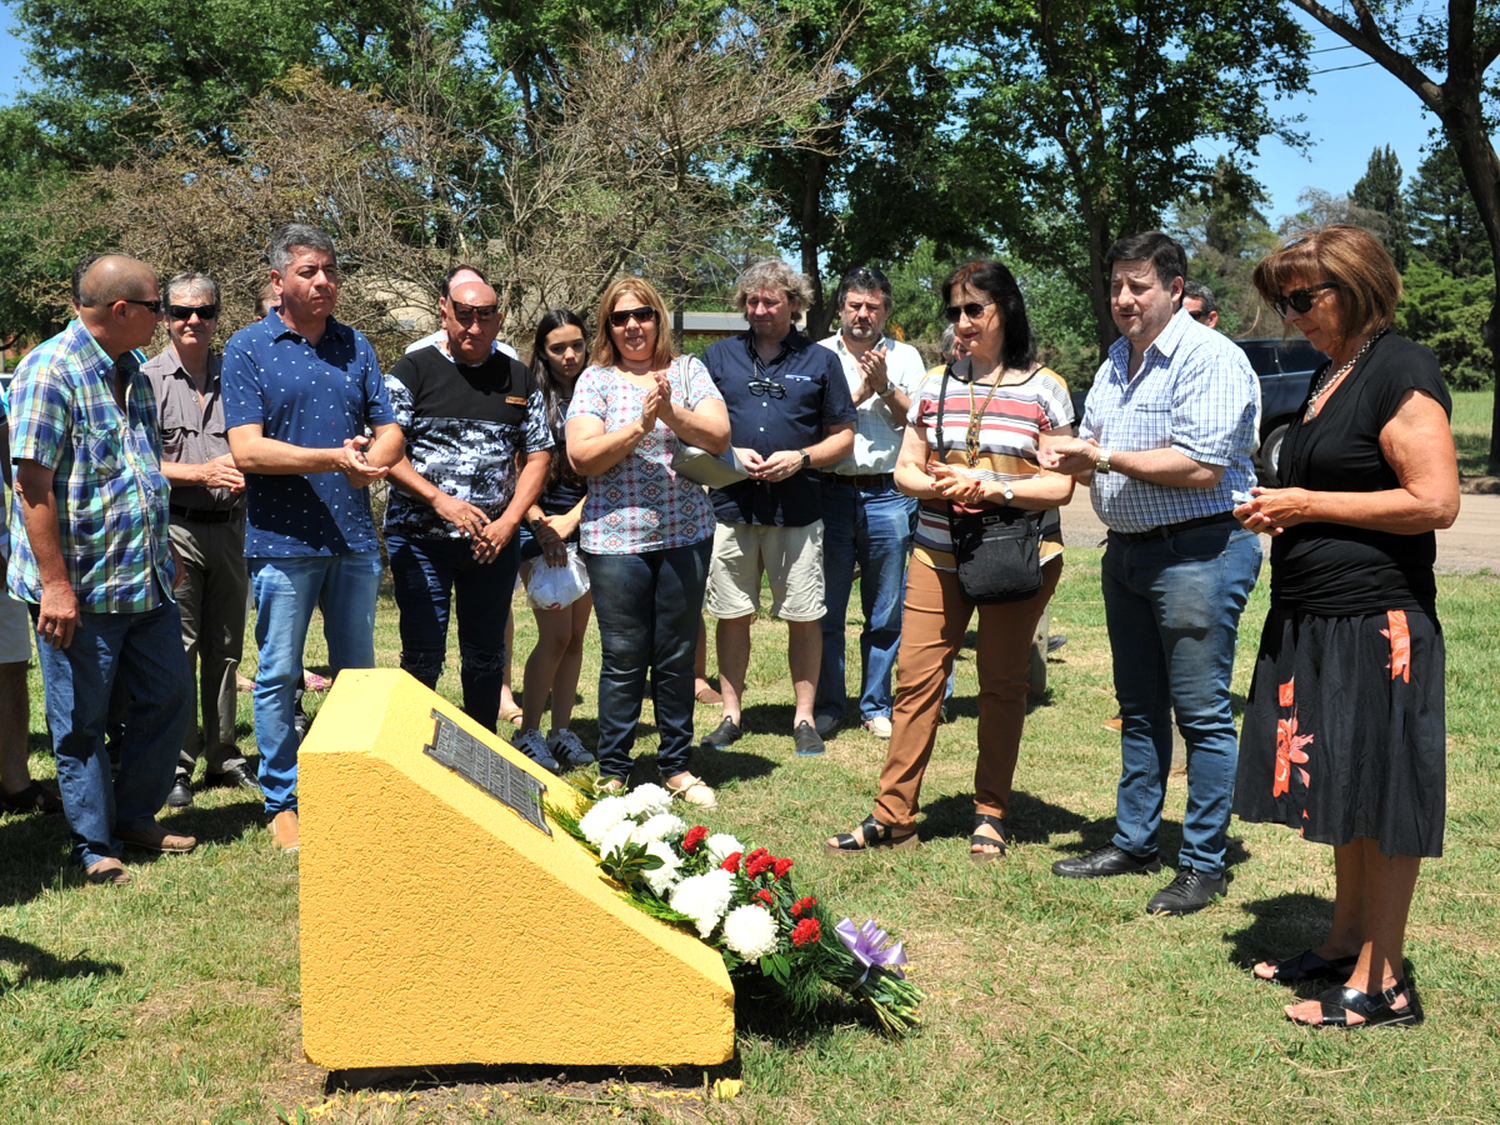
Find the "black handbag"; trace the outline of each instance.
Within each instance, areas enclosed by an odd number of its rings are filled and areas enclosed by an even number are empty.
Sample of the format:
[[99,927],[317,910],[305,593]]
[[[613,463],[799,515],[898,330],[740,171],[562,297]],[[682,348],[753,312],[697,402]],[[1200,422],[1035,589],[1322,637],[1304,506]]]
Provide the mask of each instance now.
[[[1009,507],[972,513],[957,513],[949,501],[948,520],[959,582],[965,600],[973,604],[998,604],[1027,599],[1035,595],[1042,587],[1040,556],[1041,535],[1040,520],[1025,510]],[[944,373],[939,398],[937,425],[937,444],[939,459],[946,462],[943,422],[947,385],[952,369],[951,363]]]

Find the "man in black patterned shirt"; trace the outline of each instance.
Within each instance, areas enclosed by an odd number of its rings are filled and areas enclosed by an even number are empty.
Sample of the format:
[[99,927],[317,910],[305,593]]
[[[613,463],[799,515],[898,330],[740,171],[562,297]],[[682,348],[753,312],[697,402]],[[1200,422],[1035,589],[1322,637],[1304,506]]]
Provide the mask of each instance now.
[[[431,688],[436,685],[445,661],[450,601],[456,588],[464,711],[491,731],[496,728],[506,656],[503,639],[519,562],[515,531],[545,484],[553,442],[540,393],[529,370],[517,360],[491,349],[501,321],[494,289],[470,273],[439,303],[445,338],[402,357],[387,375],[387,389],[406,440],[405,458],[391,468],[392,491],[386,514],[386,539],[400,619],[402,668]],[[558,765],[543,745],[540,756],[523,746],[540,764],[557,771]]]

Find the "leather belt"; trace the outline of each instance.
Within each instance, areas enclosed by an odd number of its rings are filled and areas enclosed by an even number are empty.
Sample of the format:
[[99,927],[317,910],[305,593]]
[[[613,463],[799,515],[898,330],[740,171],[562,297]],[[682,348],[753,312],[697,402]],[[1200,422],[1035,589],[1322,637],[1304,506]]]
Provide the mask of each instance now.
[[227,523],[243,513],[243,508],[235,508],[224,510],[194,509],[179,504],[169,504],[171,515],[184,520],[210,524]]
[[1128,542],[1137,542],[1169,538],[1179,533],[1197,529],[1231,523],[1238,525],[1238,521],[1231,512],[1226,511],[1218,514],[1192,519],[1139,532],[1110,531]]
[[862,489],[872,490],[877,489],[888,489],[894,486],[894,473],[885,473],[883,474],[838,474],[829,476],[825,475],[825,480],[831,480],[841,483],[846,483]]

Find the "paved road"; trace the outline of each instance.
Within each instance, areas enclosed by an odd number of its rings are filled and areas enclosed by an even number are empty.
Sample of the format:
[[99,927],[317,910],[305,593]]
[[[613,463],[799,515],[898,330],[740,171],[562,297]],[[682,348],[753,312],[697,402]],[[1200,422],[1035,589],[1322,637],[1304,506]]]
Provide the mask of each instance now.
[[[1467,494],[1462,497],[1460,515],[1452,528],[1438,532],[1437,568],[1440,572],[1472,573],[1491,567],[1500,573],[1500,495]],[[1102,545],[1106,530],[1095,515],[1086,489],[1076,490],[1074,501],[1062,510],[1064,542],[1073,547],[1096,547]]]

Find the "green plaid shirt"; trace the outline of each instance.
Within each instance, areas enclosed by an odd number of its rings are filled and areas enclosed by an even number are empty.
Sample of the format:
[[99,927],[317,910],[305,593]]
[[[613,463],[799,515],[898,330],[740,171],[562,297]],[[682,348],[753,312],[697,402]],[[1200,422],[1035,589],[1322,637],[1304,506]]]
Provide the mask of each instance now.
[[[123,415],[111,392],[115,365],[79,321],[75,320],[59,335],[36,347],[18,366],[12,391],[12,459],[34,461],[52,471],[62,550],[70,583],[83,611],[97,613],[138,613],[154,609],[170,596],[174,571],[169,548],[169,486],[160,469],[161,450],[156,402],[148,379],[139,372],[140,353],[122,355],[118,367],[127,376],[126,411]],[[9,570],[9,588],[18,598],[35,603],[41,600],[40,574],[23,527],[19,498],[12,505],[13,552]]]

